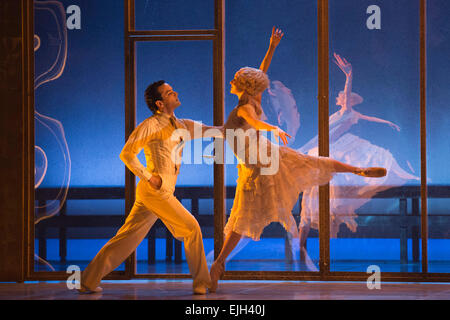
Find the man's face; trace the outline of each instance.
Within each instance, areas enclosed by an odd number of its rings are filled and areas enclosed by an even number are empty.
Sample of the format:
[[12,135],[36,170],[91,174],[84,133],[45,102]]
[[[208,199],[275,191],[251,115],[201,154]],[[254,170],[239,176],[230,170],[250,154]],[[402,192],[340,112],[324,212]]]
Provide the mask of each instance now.
[[178,93],[174,91],[172,87],[167,83],[165,83],[159,87],[158,90],[160,92],[162,99],[163,104],[167,111],[172,111],[174,110],[181,104],[178,98]]

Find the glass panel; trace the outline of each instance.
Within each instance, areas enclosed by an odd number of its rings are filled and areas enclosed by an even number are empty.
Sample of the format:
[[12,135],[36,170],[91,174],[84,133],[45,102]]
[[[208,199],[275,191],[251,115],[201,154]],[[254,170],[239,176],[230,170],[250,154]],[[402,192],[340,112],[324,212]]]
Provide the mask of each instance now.
[[136,24],[136,30],[186,30],[209,29],[214,29],[214,0],[181,0],[161,1],[139,0],[135,0]]
[[[77,265],[83,270],[100,249],[119,230],[124,218],[124,167],[119,158],[124,138],[123,15],[123,1],[110,6],[108,1],[97,1],[81,0],[72,7],[73,1],[35,1],[35,134],[36,138],[35,155],[36,160],[35,171],[36,206],[35,245],[36,258],[34,267],[35,271],[65,271],[69,265]],[[125,270],[123,264],[116,270]]]
[[372,1],[330,0],[330,156],[340,161],[359,167],[383,167],[387,169],[387,176],[380,178],[363,177],[347,173],[336,175],[331,184],[330,195],[331,233],[330,249],[331,271],[366,271],[370,265],[377,265],[382,271],[420,272],[420,218],[417,203],[420,192],[420,169],[419,38],[419,1],[404,0],[398,1],[379,1],[376,7]]
[[[162,79],[172,86],[177,93],[181,104],[175,111],[175,116],[180,119],[191,119],[209,126],[213,124],[213,52],[212,41],[174,41],[170,42],[137,42],[136,47],[137,79],[137,125],[153,115],[145,103],[144,90],[152,83]],[[213,251],[213,207],[213,180],[214,174],[211,156],[212,138],[185,141],[180,170],[177,181],[175,194],[181,201],[184,207],[194,215],[200,224],[203,236],[204,249],[206,253]],[[184,244],[173,238],[161,221],[157,221],[147,237],[137,249],[137,273],[189,273],[189,269],[185,259]],[[209,195],[207,199],[199,199],[201,189],[206,191]],[[139,156],[141,163],[145,164],[145,157],[143,151]]]
[[448,90],[450,83],[449,75],[450,69],[450,63],[448,59],[450,53],[449,34],[450,23],[445,14],[450,8],[448,1],[440,0],[428,1],[427,18],[428,22],[427,31],[427,55],[428,59],[427,70],[427,159],[428,189],[428,224],[429,228],[428,251],[428,271],[435,273],[450,272],[450,252],[449,248],[450,240],[450,225],[449,198],[450,170],[448,164],[450,157],[450,149],[447,137],[450,124],[449,107],[450,94]]
[[[272,27],[275,25],[283,30],[285,34],[274,55],[268,74],[270,81],[270,94],[267,89],[262,95],[262,107],[269,123],[280,127],[291,135],[288,147],[304,152],[304,145],[318,133],[317,96],[317,1],[255,1],[245,1],[245,6],[235,1],[226,1],[226,92],[225,99],[227,116],[238,103],[237,97],[230,93],[230,82],[237,70],[244,66],[259,67],[268,48]],[[308,237],[307,250],[310,259],[299,261],[298,238],[291,239],[280,223],[272,222],[262,233],[260,241],[244,239],[230,255],[225,270],[232,271],[241,270],[270,271],[317,270],[319,256],[318,233],[312,229],[310,233],[303,233]],[[234,162],[226,164],[226,185],[235,187],[238,176],[237,161],[234,156]],[[292,212],[298,226],[301,212],[298,201],[293,205]],[[227,215],[232,211],[234,193],[227,201]],[[227,154],[233,154],[227,143]],[[280,200],[273,198],[273,203]],[[254,223],[261,223],[257,218]],[[258,8],[257,16],[254,8]],[[269,194],[266,189],[265,194]]]

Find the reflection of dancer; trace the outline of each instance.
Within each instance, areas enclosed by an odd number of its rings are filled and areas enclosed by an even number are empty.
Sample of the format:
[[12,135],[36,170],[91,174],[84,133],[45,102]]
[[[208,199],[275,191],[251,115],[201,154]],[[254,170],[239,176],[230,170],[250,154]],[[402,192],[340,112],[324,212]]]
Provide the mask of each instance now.
[[275,80],[270,82],[270,86],[268,89],[270,104],[277,116],[277,121],[279,126],[286,125],[286,132],[293,137],[291,141],[295,139],[296,134],[300,126],[300,114],[298,110],[297,104],[292,94],[291,90],[284,85],[281,81]]
[[[330,116],[329,122],[330,134],[330,156],[337,160],[349,162],[359,167],[378,166],[385,167],[389,173],[382,179],[368,179],[352,175],[340,175],[331,181],[330,186],[330,237],[336,237],[340,224],[344,223],[354,233],[357,227],[355,210],[370,200],[376,193],[394,186],[403,184],[408,180],[418,178],[402,170],[389,151],[374,145],[368,141],[346,132],[360,120],[387,124],[399,132],[400,127],[389,121],[364,115],[354,110],[352,107],[363,102],[363,98],[352,91],[352,66],[346,59],[334,54],[336,64],[346,74],[345,90],[340,92],[335,104],[342,106],[340,110]],[[299,231],[301,260],[309,260],[305,246],[307,237],[311,227],[315,229],[319,229],[318,198],[318,188],[314,187],[303,192],[300,228]],[[318,140],[317,135],[298,151],[313,156],[318,156]]]
[[[80,292],[97,292],[102,290],[98,286],[102,278],[120,265],[138,246],[158,218],[164,223],[173,236],[184,243],[186,257],[193,280],[193,291],[197,294],[206,294],[206,288],[210,286],[210,278],[206,262],[200,226],[196,220],[182,205],[173,194],[179,170],[179,161],[172,157],[172,150],[180,156],[184,143],[183,139],[173,139],[175,130],[180,129],[187,129],[194,138],[194,121],[186,119],[176,119],[173,112],[180,104],[177,93],[173,90],[171,86],[163,81],[159,81],[150,85],[145,91],[146,101],[150,109],[154,114],[139,125],[130,136],[124,147],[120,156],[122,160],[126,165],[140,180],[137,186],[135,203],[124,224],[113,238],[108,241],[82,273],[81,286]],[[147,169],[139,162],[137,155],[143,148],[146,157]],[[202,126],[202,132],[212,127]],[[218,136],[222,137],[222,133],[216,130]]]
[[[241,156],[242,152],[236,144],[227,137],[228,142],[239,160],[239,175],[233,207],[224,231],[225,239],[222,250],[210,270],[212,285],[210,291],[215,292],[218,280],[223,273],[226,259],[243,236],[258,240],[265,227],[272,222],[279,222],[290,233],[297,237],[297,226],[291,211],[297,200],[300,192],[313,186],[328,183],[336,172],[348,172],[368,176],[381,176],[387,174],[384,168],[369,168],[363,169],[342,163],[328,157],[314,157],[302,154],[290,148],[273,144],[262,135],[257,135],[256,146],[248,142],[252,139],[245,140],[245,157]],[[268,51],[259,69],[246,67],[239,70],[231,82],[231,92],[239,97],[238,105],[230,114],[224,126],[228,134],[229,130],[242,130],[251,137],[253,130],[270,130],[286,144],[289,135],[279,128],[260,120],[261,110],[261,94],[267,88],[269,81],[266,73],[271,61],[273,54],[283,35],[280,30],[273,28]],[[278,155],[279,163],[278,171],[269,175],[264,174],[266,167],[260,161],[253,165],[247,158],[248,151],[255,148],[266,148],[268,154]]]
[[[48,40],[41,44],[41,39],[38,35],[34,35],[34,52],[37,52],[40,47],[45,43],[56,48],[56,56],[50,62],[50,66],[44,68],[42,72],[37,72],[34,82],[34,89],[36,90],[43,84],[56,80],[62,75],[67,59],[67,31],[65,27],[66,17],[64,8],[60,2],[56,1],[34,1],[35,12],[47,13],[54,19],[57,33],[50,44]],[[70,182],[71,166],[70,155],[67,143],[65,137],[64,129],[61,122],[55,119],[37,112],[37,106],[34,115],[36,126],[43,128],[50,133],[52,138],[58,144],[58,150],[61,154],[64,162],[64,171],[61,177],[58,190],[54,198],[42,205],[35,206],[35,224],[39,223],[41,220],[49,218],[57,214],[63,205],[66,199]],[[54,168],[48,168],[48,162],[47,155],[45,151],[46,147],[35,146],[35,190],[39,187],[43,181],[47,173]],[[46,261],[35,255],[36,259],[53,270],[55,269]],[[36,64],[42,59],[36,58]]]

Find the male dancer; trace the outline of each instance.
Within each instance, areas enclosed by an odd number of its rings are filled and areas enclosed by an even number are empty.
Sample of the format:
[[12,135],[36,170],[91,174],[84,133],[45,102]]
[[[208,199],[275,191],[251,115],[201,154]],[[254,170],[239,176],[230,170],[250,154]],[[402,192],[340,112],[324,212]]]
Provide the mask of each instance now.
[[[149,85],[145,92],[146,103],[154,115],[146,119],[132,132],[119,157],[133,173],[140,178],[136,191],[136,200],[124,224],[113,238],[109,240],[83,272],[79,292],[84,293],[91,293],[103,291],[98,286],[102,278],[120,265],[136,248],[146,235],[157,219],[161,219],[173,236],[184,243],[185,253],[190,272],[193,278],[193,293],[198,294],[205,294],[211,283],[205,256],[200,226],[196,220],[182,205],[173,194],[179,169],[179,162],[173,159],[174,150],[180,156],[184,141],[180,139],[173,139],[173,134],[176,129],[186,129],[194,138],[194,121],[187,119],[177,119],[174,115],[174,110],[181,104],[178,98],[178,94],[164,79]],[[220,131],[221,127],[212,127],[201,125],[202,132],[209,130],[210,136],[223,137]],[[147,169],[142,165],[136,156],[143,148],[146,157]]]

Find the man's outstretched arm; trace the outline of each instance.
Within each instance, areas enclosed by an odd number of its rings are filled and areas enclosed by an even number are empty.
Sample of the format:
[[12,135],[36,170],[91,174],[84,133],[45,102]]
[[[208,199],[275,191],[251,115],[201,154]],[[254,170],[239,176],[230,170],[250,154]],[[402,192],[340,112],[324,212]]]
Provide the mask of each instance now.
[[[224,138],[224,132],[223,134],[224,129],[223,126],[211,126],[205,125],[199,122],[189,119],[182,119],[182,120],[186,126],[187,130],[189,131],[190,137],[191,139],[206,138]],[[198,136],[201,132],[201,136],[197,137]]]

